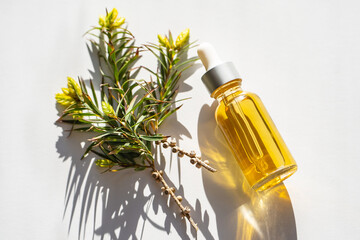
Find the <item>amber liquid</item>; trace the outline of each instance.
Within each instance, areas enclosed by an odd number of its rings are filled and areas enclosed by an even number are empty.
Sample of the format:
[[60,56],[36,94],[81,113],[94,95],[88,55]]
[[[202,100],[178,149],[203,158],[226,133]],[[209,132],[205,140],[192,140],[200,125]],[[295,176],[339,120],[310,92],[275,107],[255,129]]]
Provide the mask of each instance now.
[[297,169],[296,163],[290,153],[283,140],[260,99],[256,94],[242,91],[241,87],[241,80],[237,79],[223,85],[213,92],[212,96],[220,102],[215,114],[216,120],[226,139],[238,163],[250,185],[256,190],[262,191],[276,185],[294,173]]

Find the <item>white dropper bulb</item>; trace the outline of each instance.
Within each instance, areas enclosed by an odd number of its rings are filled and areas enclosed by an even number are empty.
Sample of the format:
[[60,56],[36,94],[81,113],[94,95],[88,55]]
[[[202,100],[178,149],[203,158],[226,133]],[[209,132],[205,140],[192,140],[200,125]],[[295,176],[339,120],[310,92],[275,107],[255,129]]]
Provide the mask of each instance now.
[[220,59],[215,49],[210,43],[205,42],[201,44],[200,45],[197,50],[198,55],[202,62],[206,70],[209,70],[218,65],[222,63],[223,63]]

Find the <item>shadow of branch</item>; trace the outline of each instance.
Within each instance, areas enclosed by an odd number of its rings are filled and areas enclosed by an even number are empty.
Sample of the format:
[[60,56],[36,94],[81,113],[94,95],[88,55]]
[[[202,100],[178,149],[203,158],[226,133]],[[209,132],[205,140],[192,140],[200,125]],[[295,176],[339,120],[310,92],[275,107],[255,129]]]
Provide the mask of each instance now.
[[[179,236],[183,239],[190,239],[186,230],[186,220],[182,220],[177,206],[170,201],[170,203],[166,197],[160,196],[160,186],[155,183],[151,175],[147,170],[139,172],[135,172],[132,170],[124,170],[119,173],[111,173],[101,174],[102,170],[93,164],[94,160],[94,155],[89,154],[84,160],[80,159],[87,145],[87,141],[92,135],[88,133],[79,134],[75,132],[69,136],[64,128],[63,136],[59,136],[56,146],[60,158],[64,161],[70,161],[70,166],[68,174],[64,202],[64,217],[69,221],[68,232],[72,231],[76,227],[78,239],[89,239],[88,232],[92,233],[91,239],[97,238],[102,239],[109,236],[112,239],[138,239],[143,236],[146,221],[154,227],[170,234],[171,225],[176,230]],[[87,45],[95,71],[90,71],[91,78],[98,79],[101,74],[95,69],[99,69],[98,54],[93,45]],[[166,214],[166,218],[163,224],[157,223],[149,217],[148,213],[151,205],[154,212],[158,213],[160,209]],[[185,132],[186,135],[192,137],[184,126],[174,131],[173,136],[178,137]],[[201,230],[209,236],[208,223],[208,219],[207,222],[199,224]],[[196,68],[196,66],[188,71],[187,75],[184,75],[182,81],[189,77]],[[196,205],[196,210],[200,210],[200,220],[201,218],[201,208],[199,200]],[[189,87],[183,85],[179,91],[188,91]],[[178,190],[179,194],[184,194],[184,190],[181,184]],[[170,185],[174,185],[166,175],[164,176]],[[196,234],[193,230],[191,235],[196,236]],[[142,228],[139,235],[138,228]],[[184,204],[189,205],[185,199]],[[177,119],[175,114],[173,120]],[[91,231],[87,231],[91,227]],[[86,80],[87,85],[89,80]]]

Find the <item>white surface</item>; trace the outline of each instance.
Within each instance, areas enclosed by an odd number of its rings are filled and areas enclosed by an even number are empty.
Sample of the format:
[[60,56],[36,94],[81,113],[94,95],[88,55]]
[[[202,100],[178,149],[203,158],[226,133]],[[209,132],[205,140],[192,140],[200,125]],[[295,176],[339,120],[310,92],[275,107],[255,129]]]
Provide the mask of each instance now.
[[[244,234],[249,233],[248,238],[299,239],[356,239],[360,234],[360,227],[358,217],[360,192],[358,188],[360,163],[359,139],[360,133],[360,30],[359,2],[355,0],[253,1],[164,1],[47,1],[43,0],[19,1],[0,2],[0,21],[2,32],[0,40],[1,119],[0,128],[0,239],[182,239],[245,239]],[[103,14],[105,8],[118,7],[120,15],[126,17],[131,31],[137,36],[138,42],[156,41],[156,33],[166,33],[169,28],[176,34],[189,26],[193,40],[212,42],[224,61],[230,60],[234,62],[243,78],[243,89],[255,92],[262,98],[299,166],[298,172],[285,182],[291,200],[249,196],[236,174],[238,170],[231,167],[231,158],[219,168],[232,170],[228,175],[224,170],[215,175],[200,171],[184,161],[180,162],[168,152],[163,153],[167,160],[165,169],[173,183],[185,197],[200,228],[197,235],[172,212],[173,206],[168,210],[165,198],[159,194],[159,187],[145,172],[105,175],[91,165],[91,160],[83,161],[78,160],[81,155],[80,144],[87,137],[76,135],[67,138],[63,128],[54,124],[58,114],[53,95],[66,85],[66,76],[90,78],[92,65],[82,34],[97,22],[98,15]],[[221,136],[210,138],[218,133],[212,117],[215,105],[199,79],[205,70],[197,66],[193,75],[185,81],[178,98],[192,97],[165,127],[164,131],[177,135],[182,148],[200,150],[204,156],[226,160],[230,152],[221,148]],[[144,64],[153,64],[151,57],[143,59]]]

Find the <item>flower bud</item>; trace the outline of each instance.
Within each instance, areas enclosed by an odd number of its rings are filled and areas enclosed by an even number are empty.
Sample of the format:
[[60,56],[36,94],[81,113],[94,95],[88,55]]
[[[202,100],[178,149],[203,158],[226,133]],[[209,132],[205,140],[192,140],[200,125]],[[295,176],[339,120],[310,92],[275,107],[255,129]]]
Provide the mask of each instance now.
[[68,88],[70,92],[73,92],[74,96],[72,97],[81,98],[82,94],[82,93],[81,89],[79,85],[73,78],[69,77],[67,77],[68,84]]
[[111,12],[108,14],[108,19],[111,21],[109,22],[114,22],[116,19],[118,15],[118,12],[116,8],[113,8]]
[[107,116],[115,118],[116,117],[113,107],[108,103],[104,101],[102,101],[102,109],[105,115],[107,115]]
[[113,28],[117,28],[121,26],[125,21],[125,18],[124,17],[120,17],[119,19],[118,17],[112,25]]
[[182,47],[188,42],[189,38],[190,31],[188,27],[187,29],[186,29],[180,33],[176,40],[175,47],[176,45],[176,49],[180,49]]
[[71,97],[63,93],[57,93],[55,97],[56,101],[60,104],[66,107],[70,106],[71,105],[76,103],[74,99]]
[[64,93],[57,93],[55,96],[56,101],[60,104],[66,107],[71,106],[69,105],[75,104],[81,102],[82,98],[82,91],[80,87],[76,82],[75,80],[70,77],[67,78],[68,88],[62,88],[62,92]]
[[162,35],[158,34],[158,38],[160,45],[168,48],[171,49],[171,46],[169,42],[168,38]]
[[105,16],[100,16],[99,19],[99,24],[100,26],[108,31],[110,31],[120,27],[125,21],[125,18],[123,17],[118,17],[118,12],[116,8],[113,8],[111,12],[107,13],[107,15]]
[[106,25],[106,23],[105,16],[101,15],[99,18],[99,24],[101,27],[105,27]]

